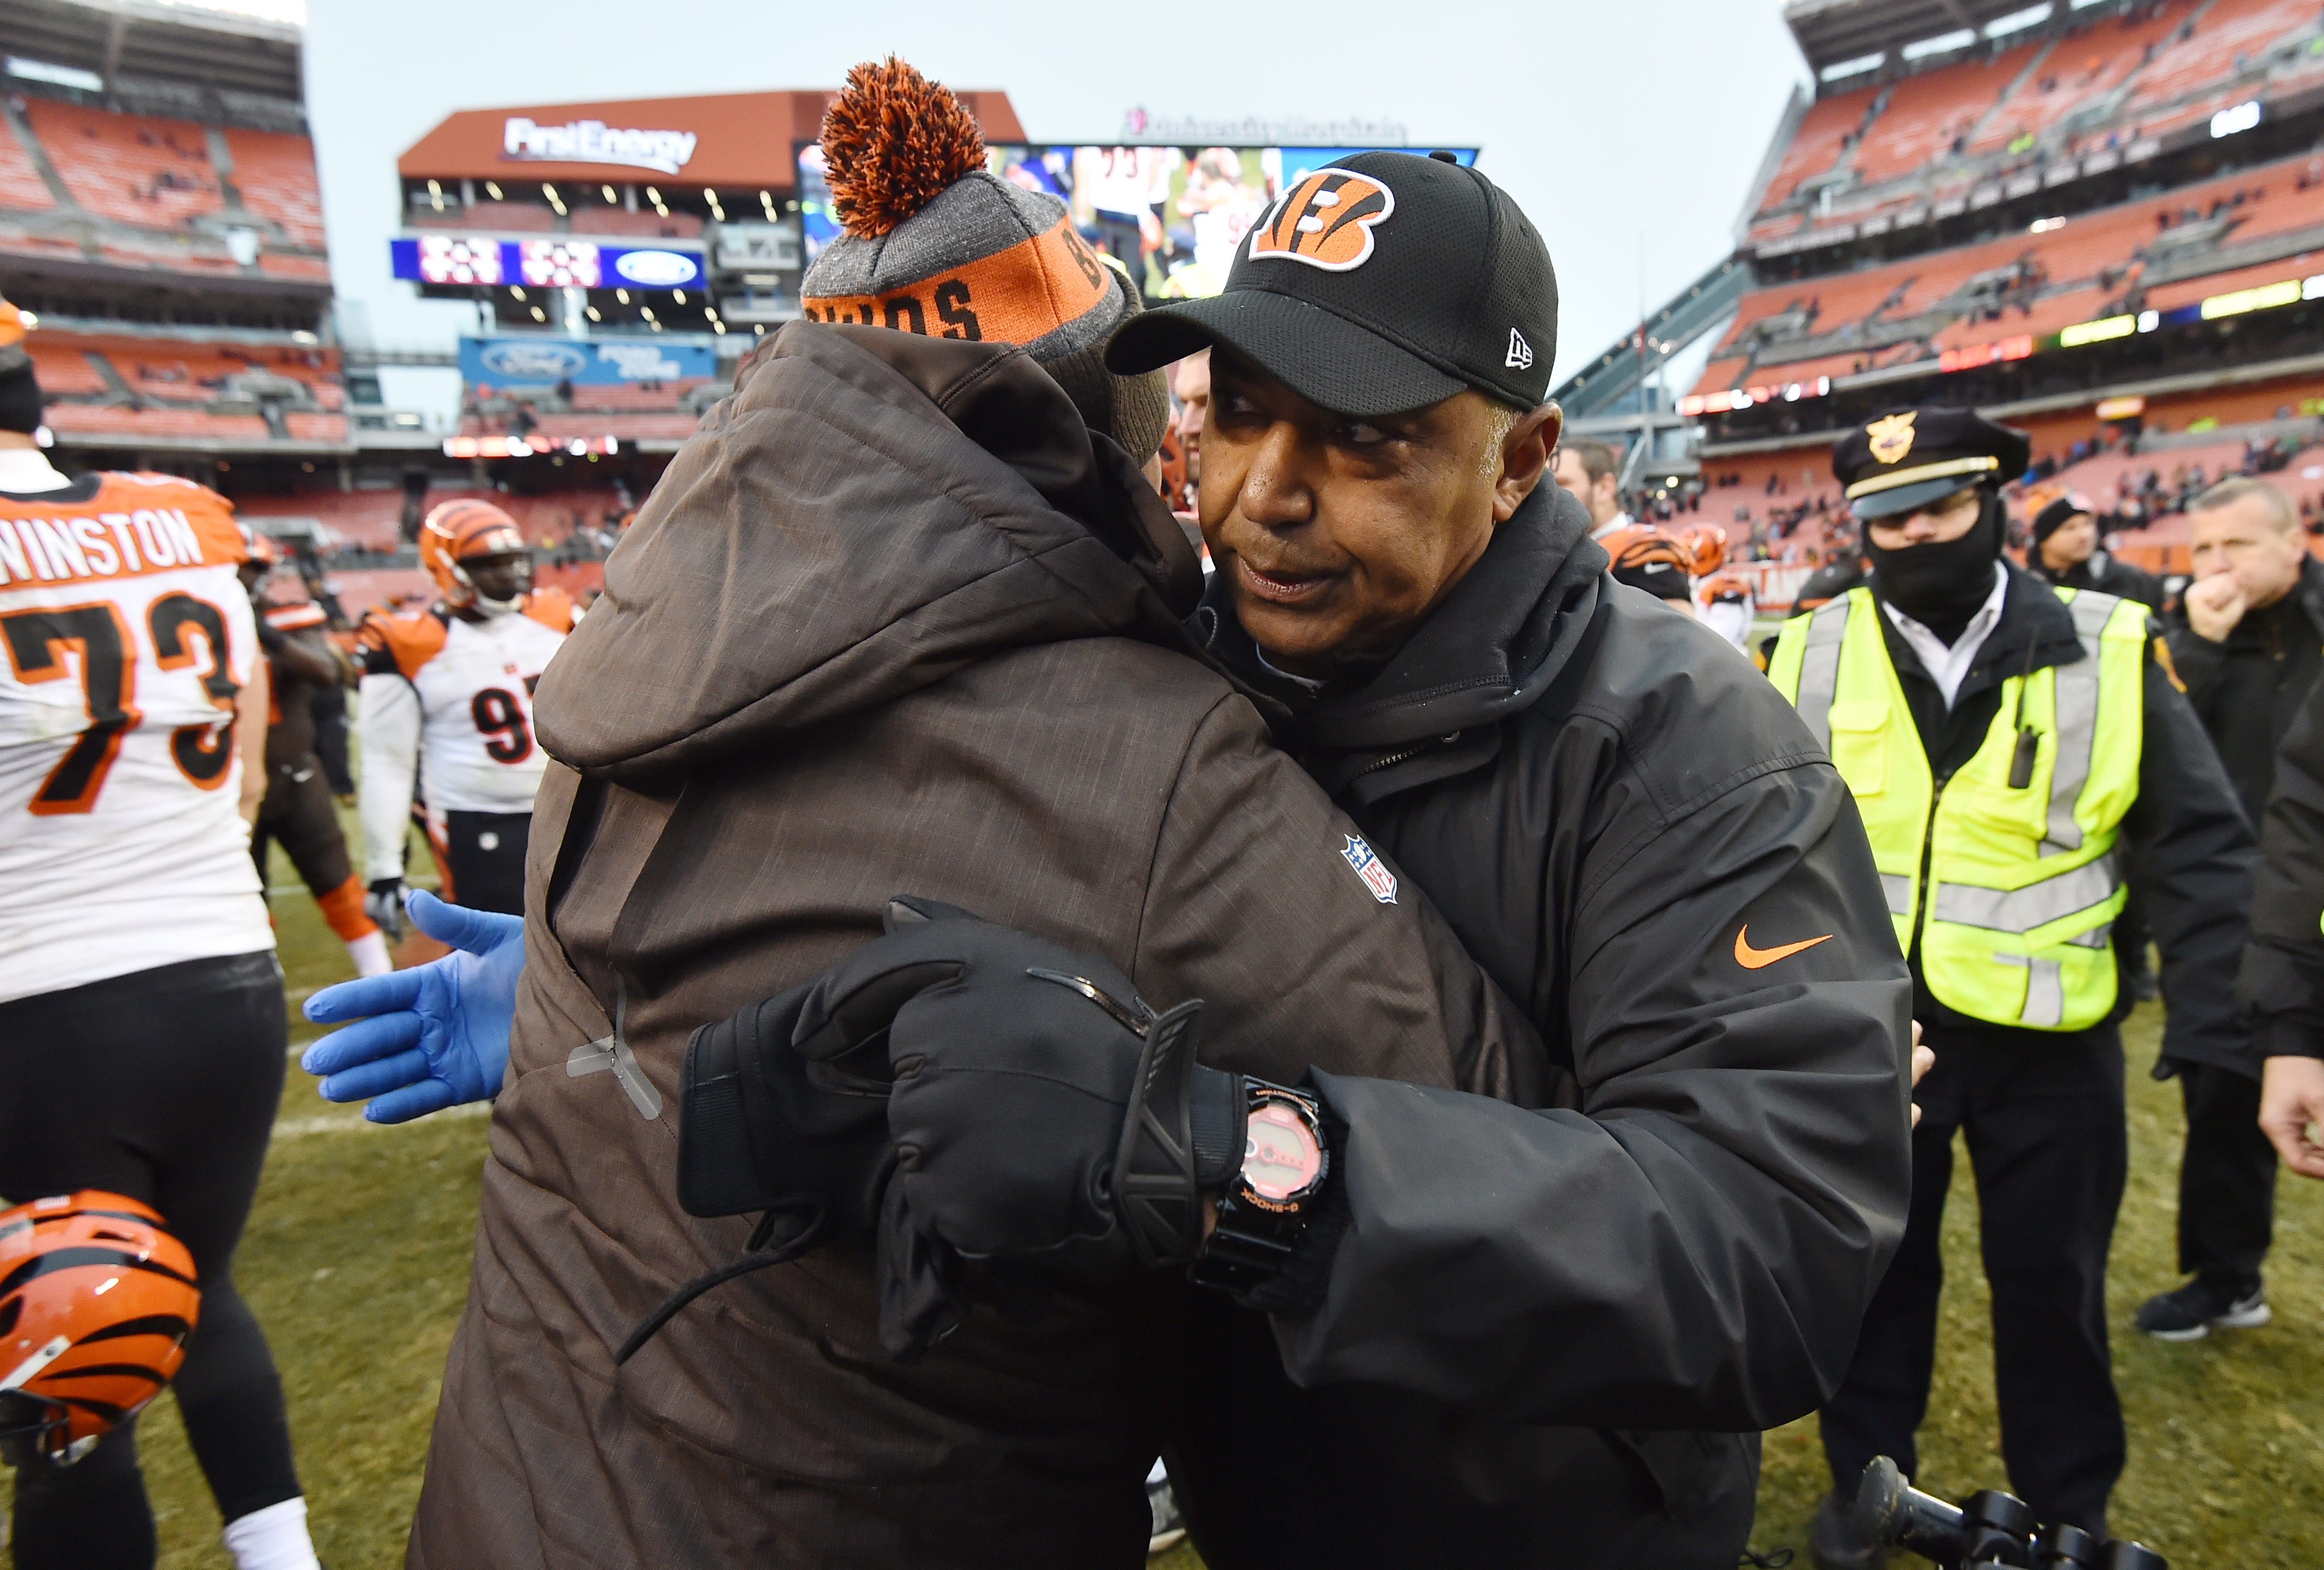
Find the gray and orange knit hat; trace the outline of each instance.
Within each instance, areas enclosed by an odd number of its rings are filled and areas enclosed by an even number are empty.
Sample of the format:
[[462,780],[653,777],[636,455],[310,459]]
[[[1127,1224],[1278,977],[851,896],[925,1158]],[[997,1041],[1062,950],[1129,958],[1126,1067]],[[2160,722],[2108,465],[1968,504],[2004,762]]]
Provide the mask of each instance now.
[[1158,450],[1169,408],[1163,373],[1119,376],[1103,366],[1103,346],[1114,328],[1142,308],[1134,282],[1092,251],[1056,197],[1020,188],[987,172],[984,143],[974,121],[949,91],[894,58],[855,67],[827,111],[821,139],[834,211],[845,231],[824,250],[804,279],[801,304],[809,320],[890,327],[937,336],[1018,344],[1064,388],[1092,430],[1111,436],[1141,465]]

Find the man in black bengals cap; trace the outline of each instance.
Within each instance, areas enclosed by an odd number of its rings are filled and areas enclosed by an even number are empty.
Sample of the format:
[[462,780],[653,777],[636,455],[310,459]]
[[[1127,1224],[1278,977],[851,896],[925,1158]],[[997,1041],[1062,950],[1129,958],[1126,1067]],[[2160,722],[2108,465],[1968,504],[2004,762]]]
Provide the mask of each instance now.
[[[1849,794],[1787,704],[1719,637],[1610,577],[1581,505],[1545,478],[1561,424],[1546,397],[1557,298],[1545,246],[1510,197],[1451,157],[1376,151],[1293,181],[1241,243],[1222,294],[1135,317],[1111,337],[1107,365],[1132,376],[1208,347],[1213,381],[1198,512],[1218,572],[1191,629],[1363,831],[1333,849],[1383,906],[1424,890],[1541,1034],[1540,1052],[1510,1064],[1498,1098],[1310,1071],[1301,1113],[1267,1087],[1217,1089],[1235,1114],[1224,1167],[1201,1187],[1218,1209],[1191,1266],[1187,1351],[1173,1366],[1184,1403],[1168,1463],[1198,1548],[1213,1568],[1433,1564],[1731,1569],[1752,1524],[1760,1431],[1813,1409],[1833,1389],[1903,1226],[1907,1183],[1907,984]],[[1063,1100],[996,1159],[988,1142],[919,1143],[913,1174],[960,1205],[935,1235],[1038,1266],[1023,1195],[1109,1184],[1119,1132]],[[964,945],[942,994],[1007,1034],[1009,977],[975,966],[976,924],[954,923],[882,941],[921,965],[946,940]],[[1127,1009],[1087,1008],[1074,1060],[1139,1053]],[[1261,976],[1281,962],[1258,948],[1238,957]],[[1126,1240],[1111,1269],[1138,1271]]]
[[1849,1507],[1867,1464],[1886,1454],[1910,1474],[1931,1380],[1940,1284],[1939,1235],[1955,1131],[1964,1131],[1978,1178],[2004,1452],[2011,1483],[2042,1520],[2107,1537],[2108,1494],[2125,1463],[2125,1437],[2107,1348],[2104,1269],[2125,1176],[2124,1060],[2118,1024],[2133,1003],[2114,929],[2132,885],[2144,893],[2169,1002],[2164,1054],[2234,1064],[2246,1048],[2230,995],[2245,931],[2255,849],[2231,786],[2167,663],[2157,659],[2146,606],[2093,591],[2050,587],[2004,557],[2001,487],[2025,469],[2028,438],[1966,410],[1920,407],[1873,418],[1837,444],[1832,466],[1865,537],[1868,583],[1785,624],[1768,671],[1854,791],[1935,1065],[1920,1089],[1910,1221],[1903,1245],[1874,1299],[1841,1390],[1823,1407],[1822,1433],[1835,1487],[1817,1516],[1810,1549],[1821,1570],[1881,1562],[1848,1532]]

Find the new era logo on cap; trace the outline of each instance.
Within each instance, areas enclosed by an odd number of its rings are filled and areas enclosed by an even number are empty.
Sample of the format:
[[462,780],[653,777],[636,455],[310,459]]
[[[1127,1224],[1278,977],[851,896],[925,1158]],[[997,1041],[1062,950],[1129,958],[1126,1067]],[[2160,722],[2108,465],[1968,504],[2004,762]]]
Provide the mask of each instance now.
[[1534,353],[1530,345],[1517,328],[1511,327],[1505,367],[1522,370],[1530,368],[1534,362]]

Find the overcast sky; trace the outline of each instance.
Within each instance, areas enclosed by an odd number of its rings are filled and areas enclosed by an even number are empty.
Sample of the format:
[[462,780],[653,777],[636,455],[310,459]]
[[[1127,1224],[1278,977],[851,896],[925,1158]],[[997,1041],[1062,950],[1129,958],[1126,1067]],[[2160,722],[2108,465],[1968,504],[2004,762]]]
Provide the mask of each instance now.
[[1733,222],[1790,90],[1808,75],[1772,0],[1425,4],[1070,5],[1048,0],[897,0],[807,6],[710,5],[693,0],[313,0],[309,8],[308,87],[338,293],[364,306],[376,341],[447,345],[474,315],[462,306],[421,301],[388,274],[387,238],[398,218],[394,159],[451,109],[758,89],[835,87],[851,63],[894,50],[949,86],[1006,89],[1030,138],[1056,142],[1112,139],[1131,105],[1171,115],[1390,119],[1405,124],[1415,143],[1481,144],[1481,167],[1517,198],[1549,242],[1563,295],[1556,372],[1561,379],[1636,324],[1641,289],[1656,305],[1731,249]]

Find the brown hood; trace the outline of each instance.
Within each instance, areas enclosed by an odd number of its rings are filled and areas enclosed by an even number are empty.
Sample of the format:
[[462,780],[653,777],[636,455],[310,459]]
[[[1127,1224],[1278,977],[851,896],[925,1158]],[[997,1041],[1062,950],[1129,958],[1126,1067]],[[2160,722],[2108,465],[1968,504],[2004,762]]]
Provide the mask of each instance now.
[[535,702],[540,737],[552,756],[584,771],[637,780],[756,749],[790,732],[885,703],[1005,649],[1095,636],[1126,636],[1190,650],[1178,624],[1201,592],[1200,567],[1176,523],[1119,446],[1090,433],[1063,390],[1019,347],[803,322],[786,326],[743,362],[733,393],[715,407],[669,469],[606,569],[606,591],[546,670]]

